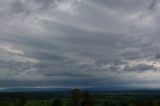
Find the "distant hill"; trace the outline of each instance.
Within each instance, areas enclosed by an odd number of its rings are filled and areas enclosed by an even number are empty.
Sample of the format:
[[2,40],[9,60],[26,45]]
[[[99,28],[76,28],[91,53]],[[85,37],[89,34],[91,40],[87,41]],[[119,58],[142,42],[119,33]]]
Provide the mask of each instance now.
[[[8,88],[0,89],[0,92],[52,92],[65,91],[69,91],[73,89],[71,88],[55,88],[39,87],[12,87]],[[98,91],[103,92],[103,91],[105,92],[107,91],[108,92],[112,91],[110,92],[116,91],[120,92],[125,91],[136,91],[134,92],[141,91],[139,92],[144,91],[150,92],[153,91],[151,92],[155,91],[158,92],[156,91],[160,91],[160,89],[146,89],[134,88],[118,87],[119,88],[111,87],[92,87],[88,88],[81,88],[82,92],[83,91],[100,92]]]
[[1,89],[0,92],[41,92],[46,91],[44,92],[58,91],[68,91],[71,89],[67,88],[34,88],[30,87],[32,88],[26,87],[27,88],[23,87],[24,88],[19,87],[15,87],[13,88],[9,88]]

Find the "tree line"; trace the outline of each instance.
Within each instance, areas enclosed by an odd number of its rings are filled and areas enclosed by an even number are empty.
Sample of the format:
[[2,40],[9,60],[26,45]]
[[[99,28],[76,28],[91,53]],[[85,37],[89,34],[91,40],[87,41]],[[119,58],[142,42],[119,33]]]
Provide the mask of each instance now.
[[[87,91],[81,92],[80,89],[74,89],[70,91],[70,94],[65,101],[64,98],[57,98],[49,102],[43,101],[40,100],[40,103],[35,104],[33,103],[28,104],[28,101],[30,100],[23,99],[19,99],[9,98],[1,99],[0,102],[0,106],[160,106],[160,101],[158,100],[128,100],[128,97],[131,97],[129,96],[125,98],[122,96],[116,96],[116,95],[111,98],[107,96],[103,96],[103,101],[99,101],[98,97],[96,95],[96,99],[90,92]],[[98,100],[98,104],[97,102]]]

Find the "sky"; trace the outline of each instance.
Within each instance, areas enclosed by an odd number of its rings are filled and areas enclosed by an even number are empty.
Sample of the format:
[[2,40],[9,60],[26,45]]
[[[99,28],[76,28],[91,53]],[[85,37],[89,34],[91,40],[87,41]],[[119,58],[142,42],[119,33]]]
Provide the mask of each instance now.
[[160,19],[160,0],[1,0],[0,3],[0,89],[16,87],[29,87],[34,88],[38,87],[43,88],[85,88],[89,87],[128,88],[160,88]]

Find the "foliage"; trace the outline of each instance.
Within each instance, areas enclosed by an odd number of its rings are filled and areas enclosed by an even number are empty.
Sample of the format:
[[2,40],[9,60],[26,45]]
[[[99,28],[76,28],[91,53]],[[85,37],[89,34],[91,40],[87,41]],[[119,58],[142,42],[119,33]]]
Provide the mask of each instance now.
[[109,94],[100,95],[94,94],[94,95],[90,92],[86,91],[82,92],[78,89],[73,89],[68,96],[64,96],[66,95],[64,94],[58,97],[54,95],[49,98],[42,98],[44,99],[36,98],[14,98],[10,96],[3,97],[0,97],[0,106],[160,106],[160,96],[156,95],[118,95],[107,95]]
[[80,104],[80,99],[82,95],[80,89],[75,89],[71,91],[71,93],[70,97],[68,101],[68,104],[66,105],[71,106],[79,106]]
[[62,102],[61,99],[57,98],[59,99],[55,99],[51,106],[62,106]]
[[83,96],[82,106],[94,106],[94,101],[93,96],[89,93],[91,92],[85,92],[84,91]]

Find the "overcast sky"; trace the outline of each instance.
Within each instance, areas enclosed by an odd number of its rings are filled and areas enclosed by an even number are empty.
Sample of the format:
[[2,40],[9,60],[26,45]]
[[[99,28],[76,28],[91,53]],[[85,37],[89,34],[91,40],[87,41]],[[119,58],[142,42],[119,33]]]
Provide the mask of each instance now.
[[118,87],[141,88],[160,88],[160,0],[1,0],[0,3],[0,88],[13,87],[73,87],[113,87],[120,88]]

